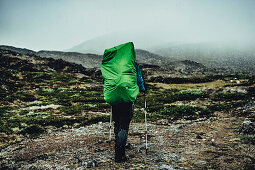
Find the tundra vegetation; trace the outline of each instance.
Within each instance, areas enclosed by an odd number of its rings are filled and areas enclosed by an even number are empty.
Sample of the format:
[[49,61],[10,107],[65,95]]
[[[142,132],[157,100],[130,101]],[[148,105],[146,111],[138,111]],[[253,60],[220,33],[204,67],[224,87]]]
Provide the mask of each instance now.
[[[59,72],[36,72],[22,71],[1,67],[1,71],[2,79],[9,80],[8,85],[8,90],[1,88],[1,103],[0,112],[1,118],[0,129],[0,133],[23,135],[28,137],[38,135],[45,132],[47,126],[61,127],[65,125],[70,126],[77,123],[81,126],[87,125],[99,121],[108,121],[110,116],[102,113],[110,113],[110,105],[106,103],[103,98],[103,87],[100,78],[93,79],[91,78],[76,78],[73,73]],[[249,86],[251,76],[237,74],[235,75],[225,75],[195,78],[185,78],[187,79],[177,78],[171,79],[170,84],[166,83],[156,83],[150,80],[145,80],[147,84],[147,104],[148,120],[153,121],[159,119],[167,119],[171,120],[180,119],[193,119],[212,116],[217,111],[227,111],[246,104],[255,94],[254,86]],[[134,120],[135,122],[144,121],[144,112],[141,110],[144,106],[144,94],[140,93],[135,103]],[[237,87],[241,84],[230,83],[231,78],[241,78],[242,84],[248,84],[245,92],[229,92],[223,90],[228,87]],[[179,84],[183,85],[180,90]],[[191,100],[196,102],[191,104]]]

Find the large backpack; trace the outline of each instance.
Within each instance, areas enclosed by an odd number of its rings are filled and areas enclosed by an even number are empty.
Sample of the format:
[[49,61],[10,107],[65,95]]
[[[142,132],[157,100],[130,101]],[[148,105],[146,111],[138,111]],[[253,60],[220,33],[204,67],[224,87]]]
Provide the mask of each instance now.
[[139,92],[139,88],[137,84],[136,58],[133,42],[127,42],[129,43],[122,44],[118,46],[105,50],[104,53],[101,66],[101,70],[104,81],[104,98],[106,102],[112,104],[112,105],[125,102],[134,102]]

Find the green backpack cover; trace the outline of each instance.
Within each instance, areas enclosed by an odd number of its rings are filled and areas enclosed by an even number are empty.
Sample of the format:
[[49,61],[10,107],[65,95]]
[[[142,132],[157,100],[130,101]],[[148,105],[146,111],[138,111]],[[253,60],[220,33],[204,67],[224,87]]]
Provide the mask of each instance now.
[[125,102],[134,102],[139,92],[139,88],[137,84],[136,58],[133,42],[127,42],[129,43],[122,44],[118,46],[105,50],[102,61],[101,68],[102,75],[104,79],[104,98],[106,102],[112,104],[112,105]]

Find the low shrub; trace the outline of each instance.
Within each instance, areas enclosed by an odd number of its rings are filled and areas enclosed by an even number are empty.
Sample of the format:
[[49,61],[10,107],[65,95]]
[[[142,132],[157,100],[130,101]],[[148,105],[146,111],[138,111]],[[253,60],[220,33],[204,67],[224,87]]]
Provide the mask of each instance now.
[[254,97],[255,97],[255,87],[249,87],[247,91],[248,91],[248,95]]
[[52,78],[53,77],[49,74],[45,72],[35,72],[32,77],[35,82],[41,82],[45,80],[51,80]]
[[160,110],[157,114],[166,115],[170,118],[176,119],[181,118],[196,118],[200,116],[207,116],[211,114],[213,112],[208,109],[205,109],[198,107],[186,105],[182,105],[178,106],[173,105]]
[[108,115],[100,115],[102,116],[98,116],[92,117],[87,119],[84,123],[86,125],[94,124],[100,122],[106,122],[110,121],[110,116]]
[[68,106],[64,106],[60,108],[60,111],[66,114],[72,115],[76,115],[81,113],[82,111],[83,110],[89,107],[85,105],[82,105],[78,104],[80,105]]
[[199,90],[195,89],[186,89],[188,90],[183,90],[179,91],[176,95],[176,100],[193,100],[197,98],[203,98],[208,97],[208,94],[204,91]]
[[1,107],[0,108],[0,117],[7,116],[8,116],[8,111],[13,110],[9,107],[5,106]]
[[208,110],[209,109],[213,111],[223,111],[228,110],[233,107],[232,106],[231,104],[216,104],[208,106]]
[[232,92],[219,92],[215,94],[214,99],[215,100],[223,101],[226,100],[242,100],[247,98],[247,95],[242,93],[234,92],[230,93]]
[[36,136],[40,135],[40,134],[45,132],[45,129],[41,126],[36,124],[32,124],[34,125],[31,125],[27,127],[26,127],[19,132],[24,135],[25,135],[27,134],[32,136]]
[[22,101],[26,102],[30,102],[36,100],[35,96],[32,94],[25,91],[19,91],[16,93],[16,97]]

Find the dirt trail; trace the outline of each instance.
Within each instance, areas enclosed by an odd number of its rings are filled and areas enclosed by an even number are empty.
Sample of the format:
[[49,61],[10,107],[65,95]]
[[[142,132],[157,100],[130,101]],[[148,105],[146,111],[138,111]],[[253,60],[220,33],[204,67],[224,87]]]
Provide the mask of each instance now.
[[200,119],[192,121],[180,120],[164,125],[158,125],[151,122],[148,125],[149,143],[148,141],[149,151],[147,155],[145,153],[144,128],[144,124],[140,123],[131,123],[128,141],[131,145],[128,149],[127,153],[130,158],[128,162],[117,164],[113,162],[114,149],[113,151],[114,141],[108,142],[109,128],[109,123],[100,123],[84,127],[51,131],[35,139],[27,139],[18,144],[14,144],[2,150],[0,154],[0,167],[12,169],[67,169],[71,168],[80,169],[90,168],[99,169],[191,169],[248,169],[255,168],[255,147],[251,144],[244,144],[240,138],[237,138],[237,130],[243,119],[219,113],[216,117],[212,117],[208,119]]

